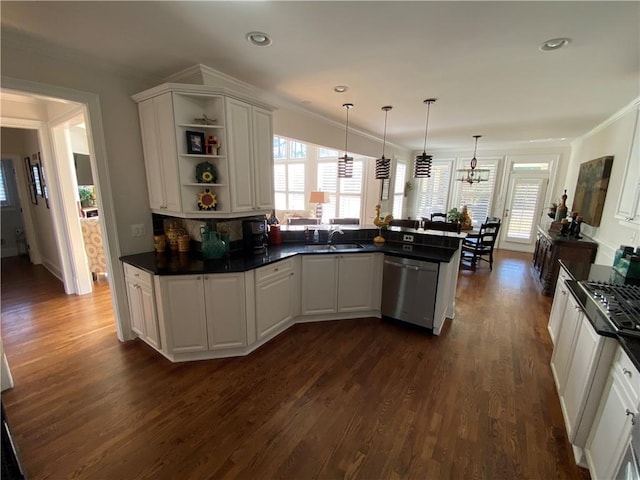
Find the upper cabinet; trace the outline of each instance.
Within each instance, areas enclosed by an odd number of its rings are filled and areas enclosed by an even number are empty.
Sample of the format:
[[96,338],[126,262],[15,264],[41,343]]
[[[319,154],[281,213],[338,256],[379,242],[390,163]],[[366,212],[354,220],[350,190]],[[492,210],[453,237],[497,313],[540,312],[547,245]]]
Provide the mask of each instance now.
[[138,104],[151,210],[156,213],[182,217],[229,217],[251,215],[270,212],[273,208],[273,167],[272,112],[269,106],[234,95],[224,89],[198,85],[165,84],[132,97]]
[[616,213],[616,217],[625,221],[640,224],[640,113],[636,109],[636,117],[629,158],[627,163],[622,186],[619,197]]

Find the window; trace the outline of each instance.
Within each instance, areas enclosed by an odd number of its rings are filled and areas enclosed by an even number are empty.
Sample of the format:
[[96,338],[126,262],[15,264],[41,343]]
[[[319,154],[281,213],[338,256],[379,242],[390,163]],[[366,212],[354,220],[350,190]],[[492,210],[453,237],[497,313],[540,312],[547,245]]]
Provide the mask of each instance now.
[[329,203],[323,205],[323,212],[322,223],[329,223],[329,219],[338,217],[343,218],[360,218],[361,206],[361,199],[363,179],[363,169],[364,163],[362,159],[354,159],[353,168],[353,174],[352,178],[337,178],[337,156],[332,158],[332,162],[326,161],[322,161],[318,162],[318,190],[328,192],[330,200]]
[[402,218],[402,214],[406,176],[407,164],[398,162],[395,169],[394,190],[392,209],[392,215],[398,219]]
[[[495,186],[497,178],[498,159],[485,159],[478,162],[478,168],[489,169],[489,181],[471,184],[464,182],[460,182],[461,186],[458,192],[458,202],[453,206],[459,209],[466,204],[471,217],[473,226],[479,226],[484,222],[491,211]],[[465,160],[462,168],[466,168],[467,161]]]
[[432,164],[431,177],[420,179],[417,216],[421,217],[430,218],[431,213],[447,213],[449,209],[449,195],[453,160],[434,160]]
[[291,141],[281,137],[274,137],[273,143],[274,153],[274,192],[275,208],[279,210],[303,210],[306,208],[305,189],[305,162],[303,161],[307,155],[307,145],[302,143]]
[[0,206],[10,206],[8,187],[7,186],[5,168],[5,163],[3,160],[0,170]]
[[541,195],[545,180],[532,178],[514,178],[512,198],[510,203],[511,207],[508,219],[507,226],[507,240],[512,241],[526,243],[531,243],[533,239]]

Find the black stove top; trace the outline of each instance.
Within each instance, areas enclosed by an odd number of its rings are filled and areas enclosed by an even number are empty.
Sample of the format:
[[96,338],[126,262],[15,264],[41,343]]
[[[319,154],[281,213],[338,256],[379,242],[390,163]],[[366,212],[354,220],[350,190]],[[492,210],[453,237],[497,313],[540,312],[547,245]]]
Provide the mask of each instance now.
[[593,281],[580,281],[580,286],[586,291],[591,302],[595,304],[603,315],[607,318],[619,334],[632,336],[640,338],[640,286],[624,284],[616,284]]

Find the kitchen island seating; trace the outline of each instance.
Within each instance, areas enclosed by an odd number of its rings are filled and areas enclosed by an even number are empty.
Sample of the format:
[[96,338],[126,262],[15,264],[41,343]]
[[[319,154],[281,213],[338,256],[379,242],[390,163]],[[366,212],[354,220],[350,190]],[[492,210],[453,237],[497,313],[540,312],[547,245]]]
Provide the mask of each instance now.
[[447,220],[447,214],[445,213],[439,212],[435,212],[430,214],[430,220],[433,221],[441,221],[446,222]]
[[493,260],[493,252],[495,243],[501,226],[501,222],[488,222],[482,224],[477,234],[470,234],[463,241],[461,251],[461,263],[468,266],[474,271],[481,260],[489,263],[490,270],[492,270]]

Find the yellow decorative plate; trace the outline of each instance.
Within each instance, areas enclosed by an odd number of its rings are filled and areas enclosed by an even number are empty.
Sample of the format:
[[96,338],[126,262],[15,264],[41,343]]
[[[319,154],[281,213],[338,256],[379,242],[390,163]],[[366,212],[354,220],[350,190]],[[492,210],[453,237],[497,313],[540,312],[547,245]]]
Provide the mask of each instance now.
[[205,189],[204,191],[198,194],[198,199],[197,203],[200,210],[215,210],[217,203],[216,195],[209,190],[210,189]]

